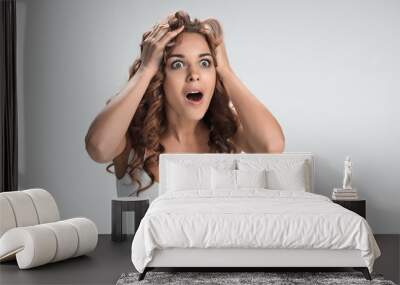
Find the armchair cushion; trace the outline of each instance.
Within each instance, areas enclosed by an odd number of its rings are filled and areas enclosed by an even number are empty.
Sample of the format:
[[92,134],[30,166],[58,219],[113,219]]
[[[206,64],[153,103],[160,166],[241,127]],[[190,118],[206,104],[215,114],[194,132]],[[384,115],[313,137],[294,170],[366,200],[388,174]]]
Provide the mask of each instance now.
[[0,225],[0,237],[8,230],[15,227],[29,226],[43,223],[54,222],[60,220],[59,210],[55,201],[51,194],[46,190],[38,188],[19,191],[4,192],[0,193],[0,211],[2,218]]
[[51,263],[85,254],[91,251],[96,247],[98,238],[97,229],[94,223],[88,219],[84,218],[74,218],[66,220],[50,223],[24,227],[18,227],[8,230],[0,239],[0,261],[12,260],[16,256],[17,262],[20,269],[26,269],[42,265],[47,263]]

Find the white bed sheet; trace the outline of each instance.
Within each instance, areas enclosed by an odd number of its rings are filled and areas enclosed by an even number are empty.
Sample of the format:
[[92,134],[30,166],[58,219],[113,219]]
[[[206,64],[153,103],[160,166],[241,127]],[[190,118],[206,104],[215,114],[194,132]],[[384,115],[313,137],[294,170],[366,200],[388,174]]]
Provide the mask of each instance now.
[[374,261],[381,253],[366,219],[332,202],[329,198],[315,193],[281,190],[249,189],[237,191],[224,191],[212,192],[196,190],[190,191],[168,192],[160,196],[153,201],[141,222],[132,242],[131,258],[136,269],[141,273],[152,259],[155,249],[176,248],[285,248],[318,249],[358,249],[370,272],[372,272]]

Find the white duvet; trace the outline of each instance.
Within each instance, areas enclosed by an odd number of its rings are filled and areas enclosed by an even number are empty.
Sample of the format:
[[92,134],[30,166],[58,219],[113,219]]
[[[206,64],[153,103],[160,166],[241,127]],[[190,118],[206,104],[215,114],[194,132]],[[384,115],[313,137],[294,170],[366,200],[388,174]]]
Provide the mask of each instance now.
[[152,259],[154,249],[160,249],[173,247],[184,248],[192,247],[197,248],[304,248],[331,249],[358,249],[370,272],[372,272],[374,260],[381,254],[367,221],[360,216],[334,203],[327,197],[309,192],[257,189],[241,189],[240,191],[211,193],[194,191],[184,191],[165,193],[154,200],[143,218],[133,239],[131,257],[135,267],[140,273]]

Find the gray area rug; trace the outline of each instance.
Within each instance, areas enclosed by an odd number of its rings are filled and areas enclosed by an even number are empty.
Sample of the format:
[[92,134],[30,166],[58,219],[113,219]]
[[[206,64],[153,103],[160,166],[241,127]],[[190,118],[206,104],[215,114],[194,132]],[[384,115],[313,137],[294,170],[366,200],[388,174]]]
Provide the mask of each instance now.
[[328,284],[332,285],[359,284],[379,284],[396,285],[394,282],[384,279],[382,274],[371,274],[371,281],[365,279],[361,272],[165,272],[149,271],[143,280],[138,281],[139,273],[134,272],[128,273],[123,273],[118,280],[116,285],[151,284],[155,284],[159,285],[166,284],[177,284],[181,285],[186,284],[222,284],[226,285],[237,284],[280,284],[284,285],[295,284]]

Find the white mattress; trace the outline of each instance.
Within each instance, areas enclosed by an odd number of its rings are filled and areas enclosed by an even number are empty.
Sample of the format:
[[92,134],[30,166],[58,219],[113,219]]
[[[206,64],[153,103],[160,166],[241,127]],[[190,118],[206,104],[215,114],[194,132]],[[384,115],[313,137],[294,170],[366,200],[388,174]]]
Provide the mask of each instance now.
[[168,192],[156,198],[150,206],[137,231],[132,243],[132,261],[137,271],[142,272],[152,259],[156,249],[179,248],[204,248],[307,249],[355,249],[361,251],[361,256],[371,273],[374,261],[381,254],[371,230],[365,219],[333,202],[327,197],[317,194],[305,192],[281,190],[249,189],[244,189],[240,191],[208,194],[204,192],[194,191]]

